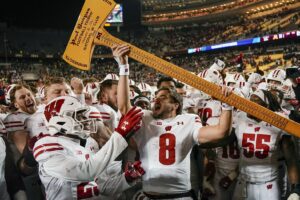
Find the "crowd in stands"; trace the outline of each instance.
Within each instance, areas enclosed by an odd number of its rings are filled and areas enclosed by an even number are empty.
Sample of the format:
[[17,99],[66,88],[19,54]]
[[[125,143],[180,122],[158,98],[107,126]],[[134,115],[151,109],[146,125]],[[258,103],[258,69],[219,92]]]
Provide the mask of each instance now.
[[227,11],[239,8],[255,3],[262,1],[263,0],[242,0],[238,1],[234,1],[218,5],[205,8],[195,8],[187,10],[173,11],[174,12],[171,11],[163,13],[157,13],[157,11],[153,14],[147,14],[143,15],[143,21],[145,22],[166,21],[170,21],[174,20],[183,19],[194,17],[198,17]]

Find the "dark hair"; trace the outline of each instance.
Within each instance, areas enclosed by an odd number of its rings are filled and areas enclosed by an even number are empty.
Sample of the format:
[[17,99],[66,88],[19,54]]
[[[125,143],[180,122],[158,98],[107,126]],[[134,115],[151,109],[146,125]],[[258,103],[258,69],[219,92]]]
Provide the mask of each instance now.
[[185,85],[184,84],[180,82],[176,82],[175,87],[178,88],[183,88]]
[[269,109],[274,112],[277,112],[282,111],[281,107],[275,96],[269,91],[265,90],[262,90],[267,99],[269,103],[268,109]]
[[183,100],[181,96],[182,95],[180,95],[176,92],[177,91],[166,87],[163,87],[159,89],[154,93],[156,94],[163,90],[165,91],[169,91],[168,92],[170,96],[174,102],[174,103],[178,103],[179,105],[176,111],[176,113],[177,115],[182,114]]
[[103,81],[100,85],[100,92],[99,92],[97,97],[98,99],[99,101],[101,97],[104,93],[105,93],[107,89],[111,89],[113,85],[118,85],[118,81],[116,80],[107,80]]
[[174,83],[174,85],[176,85],[176,81],[171,77],[167,76],[161,76],[157,82],[157,88],[160,88],[161,83],[164,82],[170,81]]

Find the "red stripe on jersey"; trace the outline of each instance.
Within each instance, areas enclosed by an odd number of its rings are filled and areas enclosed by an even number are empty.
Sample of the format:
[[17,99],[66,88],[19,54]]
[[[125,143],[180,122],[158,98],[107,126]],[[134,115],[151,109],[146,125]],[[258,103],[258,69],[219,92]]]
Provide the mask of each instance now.
[[101,116],[101,119],[110,119],[110,117]]
[[109,115],[110,117],[110,114],[106,112],[100,112],[101,115]]
[[33,151],[35,151],[43,147],[52,146],[58,146],[63,147],[58,143],[47,143],[45,144],[40,145],[36,147],[35,147]]
[[100,112],[90,112],[90,115],[95,114],[100,114]]
[[37,157],[43,153],[48,152],[60,150],[64,150],[64,148],[62,147],[58,147],[54,148],[50,148],[45,150],[42,150],[38,152],[35,154],[34,155],[35,160]]
[[29,140],[28,145],[31,150],[32,150],[36,142],[40,139],[47,136],[50,136],[50,134],[46,134],[40,133],[39,135],[35,136],[30,139]]
[[24,124],[19,124],[21,125],[17,125],[5,126],[7,128],[20,127],[24,127]]

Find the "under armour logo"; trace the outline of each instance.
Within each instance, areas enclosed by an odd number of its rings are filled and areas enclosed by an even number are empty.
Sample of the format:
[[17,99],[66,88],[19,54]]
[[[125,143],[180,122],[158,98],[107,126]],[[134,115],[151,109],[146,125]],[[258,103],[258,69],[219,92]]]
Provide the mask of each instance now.
[[125,131],[126,129],[126,127],[129,123],[126,121],[124,121],[122,126],[121,129]]
[[184,122],[182,120],[181,122],[177,122],[177,125],[184,125]]

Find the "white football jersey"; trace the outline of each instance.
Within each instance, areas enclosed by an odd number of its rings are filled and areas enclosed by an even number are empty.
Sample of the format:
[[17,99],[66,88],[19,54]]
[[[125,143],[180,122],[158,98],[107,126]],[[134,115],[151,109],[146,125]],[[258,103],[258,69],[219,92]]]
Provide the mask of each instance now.
[[106,104],[96,104],[92,106],[95,107],[100,111],[100,114],[102,121],[103,119],[104,124],[108,126],[111,131],[114,131],[118,124],[119,120],[119,118],[117,112],[108,105]]
[[133,137],[135,139],[138,149],[143,167],[146,173],[142,176],[143,184],[143,190],[146,192],[169,193],[177,193],[189,191],[191,189],[190,176],[190,154],[193,146],[198,143],[198,138],[199,130],[202,126],[200,119],[197,115],[191,114],[186,114],[178,115],[174,118],[162,120],[160,119],[154,119],[151,111],[144,110],[144,115],[142,121],[142,126]]
[[5,143],[2,138],[1,136],[0,139],[0,192],[0,199],[3,200],[10,200],[10,198],[7,191],[7,187],[5,177],[5,163],[6,151],[6,147]]
[[47,135],[48,135],[48,130],[45,123],[44,119],[44,115],[43,111],[41,112],[37,112],[30,116],[25,122],[25,127],[26,129],[29,133],[29,139],[30,137],[29,144],[29,148],[32,150],[35,143],[39,138],[44,136]]
[[[234,140],[234,141],[227,145],[222,147],[215,148],[216,156],[215,160],[216,168],[221,169],[227,170],[231,171],[236,169],[238,165],[240,156],[240,151],[237,142],[237,140]],[[214,116],[207,119],[206,124],[211,126],[219,124],[220,117],[221,113],[221,102],[219,101],[214,101],[205,105],[209,105],[208,106],[212,105],[212,111],[215,115]],[[208,108],[204,107],[201,109],[205,110]],[[220,112],[219,116],[216,115]],[[216,110],[218,111],[213,111]]]
[[4,123],[4,124],[8,133],[23,130],[25,130],[25,122],[27,118],[31,116],[31,115],[26,113],[20,112],[15,112],[10,114],[5,118]]
[[204,100],[199,102],[197,106],[198,108],[198,114],[204,124],[206,124],[207,120],[212,117],[215,118],[219,118],[221,114],[221,102],[217,100],[210,99],[208,100]]
[[6,135],[6,129],[4,125],[4,124],[0,118],[0,135]]
[[240,178],[243,180],[253,182],[264,182],[271,181],[277,178],[278,174],[278,167],[279,147],[279,143],[281,139],[282,135],[286,134],[282,130],[267,123],[263,121],[257,122],[249,118],[245,115],[239,118],[239,124],[236,126],[235,131],[237,137],[240,150],[240,155],[241,157],[239,165],[240,169]]
[[[127,189],[129,187],[124,176],[112,177],[111,179],[104,179],[100,176],[106,176],[109,165],[113,164],[117,156],[127,147],[127,143],[121,135],[117,133],[114,133],[108,142],[103,146],[101,150],[94,154],[90,150],[80,146],[77,140],[72,139],[61,136],[57,137],[53,136],[48,136],[41,138],[35,143],[33,151],[35,158],[39,164],[39,174],[42,182],[45,188],[47,199],[51,200],[90,199],[99,199],[100,193],[114,192]],[[104,182],[106,180],[109,182]]]

